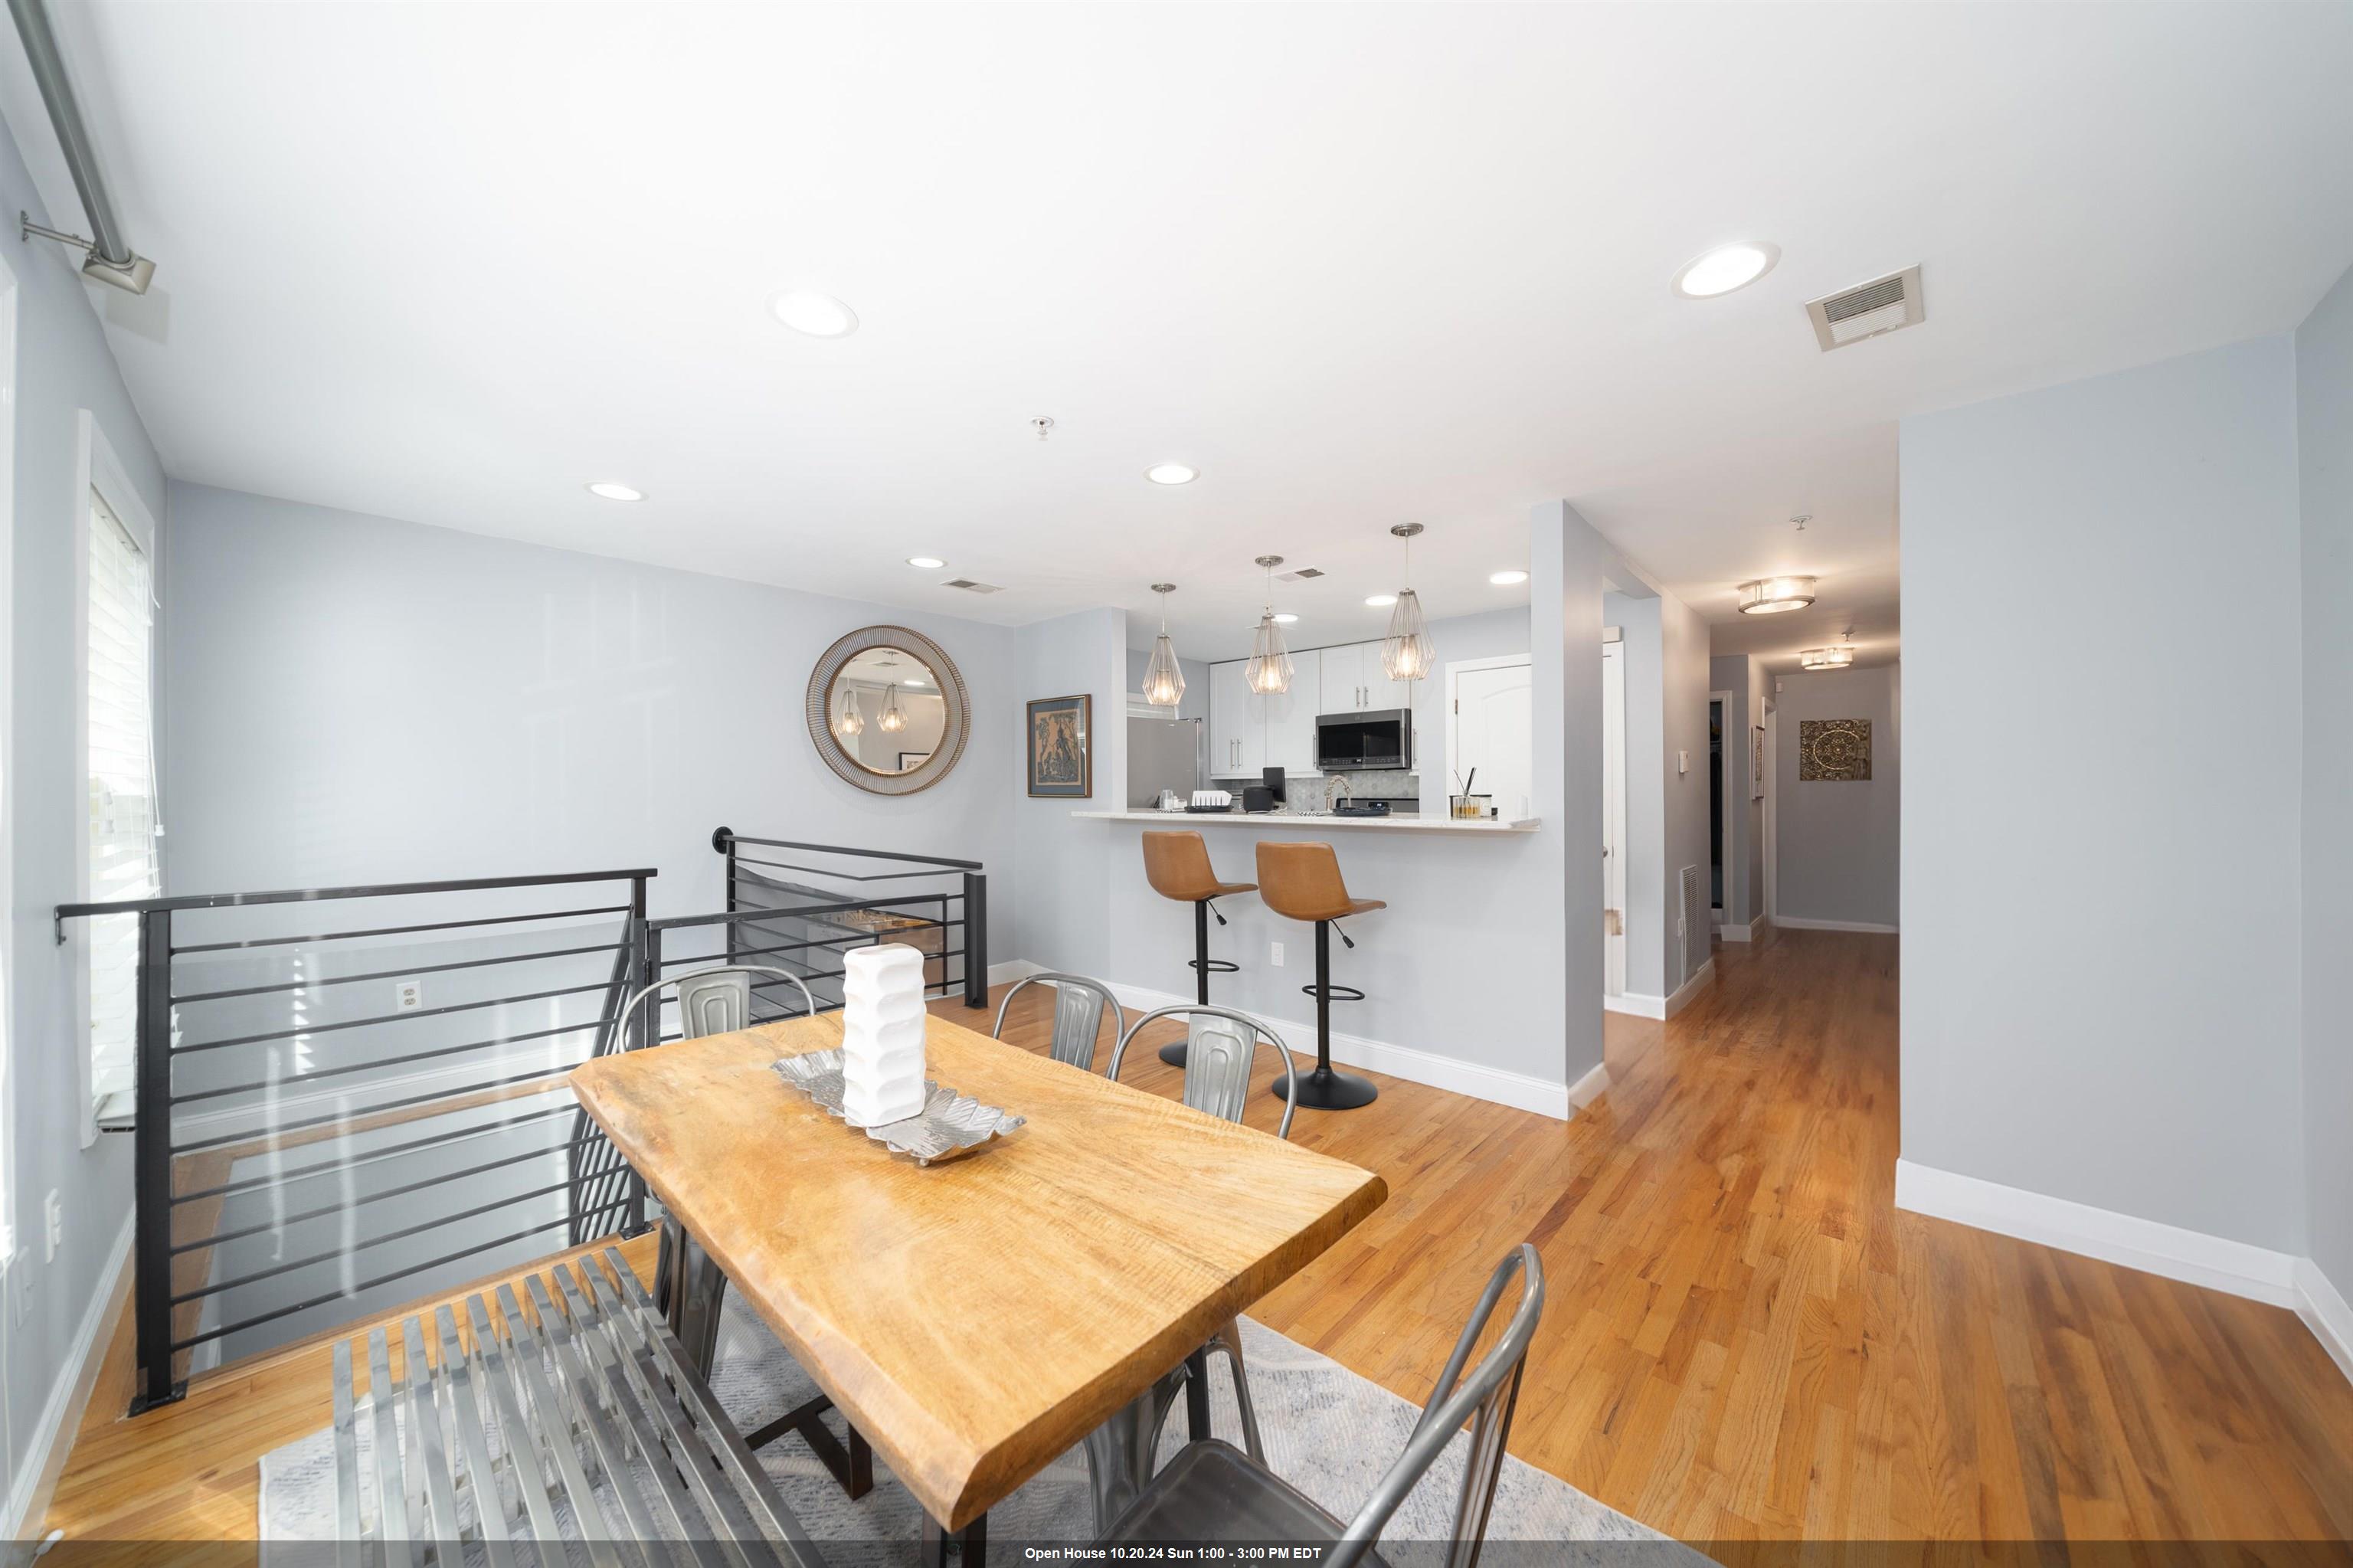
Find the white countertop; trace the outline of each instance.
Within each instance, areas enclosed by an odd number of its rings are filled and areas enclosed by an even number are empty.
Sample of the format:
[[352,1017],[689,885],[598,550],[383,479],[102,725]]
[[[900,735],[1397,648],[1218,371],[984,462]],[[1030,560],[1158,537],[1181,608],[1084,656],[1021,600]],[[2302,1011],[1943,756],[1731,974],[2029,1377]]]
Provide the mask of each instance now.
[[1473,821],[1411,815],[1361,817],[1311,813],[1174,812],[1147,810],[1072,811],[1073,819],[1157,824],[1164,827],[1214,825],[1240,825],[1281,829],[1316,830],[1331,829],[1395,833],[1504,834],[1534,832],[1540,825],[1540,819]]

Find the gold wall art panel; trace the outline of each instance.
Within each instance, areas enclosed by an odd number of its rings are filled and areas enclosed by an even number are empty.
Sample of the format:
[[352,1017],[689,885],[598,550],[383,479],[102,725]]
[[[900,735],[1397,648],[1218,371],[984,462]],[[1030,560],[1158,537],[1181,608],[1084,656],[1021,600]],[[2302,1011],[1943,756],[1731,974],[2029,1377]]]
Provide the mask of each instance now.
[[1872,779],[1872,721],[1859,719],[1799,720],[1799,781],[1868,781]]

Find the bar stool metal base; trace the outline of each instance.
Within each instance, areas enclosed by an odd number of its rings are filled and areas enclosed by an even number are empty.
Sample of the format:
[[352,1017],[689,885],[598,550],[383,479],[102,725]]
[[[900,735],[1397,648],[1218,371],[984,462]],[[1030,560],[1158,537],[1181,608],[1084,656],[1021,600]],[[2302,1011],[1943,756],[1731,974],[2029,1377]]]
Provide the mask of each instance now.
[[[1296,1104],[1302,1107],[1336,1110],[1358,1108],[1373,1102],[1379,1093],[1376,1086],[1365,1078],[1321,1065],[1298,1078]],[[1269,1092],[1276,1098],[1284,1098],[1283,1085],[1278,1081]]]
[[[1329,1050],[1329,1008],[1332,1001],[1361,1001],[1366,994],[1357,988],[1334,983],[1330,978],[1329,921],[1316,921],[1314,943],[1315,983],[1300,987],[1301,991],[1315,1000],[1317,1018],[1317,1064],[1312,1072],[1297,1079],[1295,1104],[1301,1107],[1339,1110],[1359,1108],[1377,1099],[1378,1090],[1368,1079],[1333,1069]],[[1275,1097],[1285,1098],[1283,1083],[1279,1079],[1269,1091]]]
[[[1208,900],[1195,902],[1196,957],[1187,962],[1197,973],[1197,1001],[1203,1006],[1209,1003],[1208,977],[1210,973],[1239,973],[1240,964],[1226,960],[1213,959],[1208,957],[1208,924],[1210,912]],[[1187,1042],[1180,1040],[1163,1046],[1157,1053],[1159,1060],[1170,1066],[1183,1067],[1187,1060]]]

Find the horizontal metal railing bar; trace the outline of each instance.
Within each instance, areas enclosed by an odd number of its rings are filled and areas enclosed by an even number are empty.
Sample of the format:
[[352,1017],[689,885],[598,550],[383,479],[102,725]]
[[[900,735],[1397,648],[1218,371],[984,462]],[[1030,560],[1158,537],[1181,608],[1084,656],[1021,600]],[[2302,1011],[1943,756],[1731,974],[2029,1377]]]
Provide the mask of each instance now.
[[[567,1074],[583,1064],[575,1062],[553,1065],[506,1078],[480,1081],[402,1099],[375,1102],[369,1106],[362,1117],[449,1099],[456,1099],[540,1078],[556,1078]],[[276,1124],[269,1129],[272,1134],[305,1130],[313,1127],[359,1119],[347,1112],[336,1112],[301,1121]],[[175,1145],[171,1151],[174,1155],[200,1152],[227,1144],[250,1141],[257,1135],[249,1131],[188,1145]]]
[[59,918],[118,914],[201,909],[562,885],[603,881],[628,881],[657,876],[658,867],[543,874],[385,884],[326,888],[281,890],[249,893],[174,895],[145,899],[58,905],[55,910]]
[[601,1214],[627,1210],[631,1201],[626,1197],[491,1240],[277,1308],[182,1340],[174,1340],[170,1348],[175,1352],[212,1340],[224,1337],[290,1315],[352,1298],[375,1287],[468,1256]]
[[422,966],[409,966],[387,970],[173,996],[171,1000],[174,1005],[278,992],[302,991],[331,986],[574,956],[623,951],[629,944],[618,942]]
[[629,915],[634,912],[632,906],[623,905],[415,924],[347,931],[255,938],[173,947],[173,956],[277,946],[316,944],[373,937],[616,914]]
[[175,1195],[172,1202],[178,1204],[213,1197],[239,1195],[248,1192],[285,1185],[329,1172],[360,1169],[423,1148],[456,1142],[557,1117],[578,1114],[576,1100],[517,1117],[435,1134],[347,1157],[343,1157]]
[[606,1020],[596,1020],[388,1057],[376,1057],[347,1065],[316,1070],[277,1080],[264,1080],[196,1092],[174,1095],[174,1107],[238,1094],[252,1093],[283,1086],[299,1086],[338,1076],[549,1037],[605,1028]]
[[170,1301],[176,1307],[303,1269],[334,1262],[374,1247],[570,1189],[575,1181],[570,1177],[535,1190],[505,1196],[465,1210],[433,1216],[414,1224],[353,1240],[332,1250],[290,1261],[279,1262],[246,1274],[207,1283],[195,1290],[174,1295]]
[[[738,854],[737,865],[750,865],[812,874],[831,879],[861,883],[915,878],[937,878],[961,875],[957,871],[944,869],[926,869],[905,872],[860,874],[836,869],[799,863],[758,859]],[[755,884],[780,885],[772,879],[754,877]]]
[[[685,963],[706,963],[805,950],[813,948],[835,948],[879,942],[892,933],[862,933],[851,936],[810,940],[758,948],[737,948],[731,953],[666,957],[659,960],[659,967],[666,969]],[[923,928],[945,929],[947,926],[960,926],[962,921],[945,922],[925,922]]]
[[302,1026],[173,1047],[173,1054],[178,1055],[301,1036],[309,1036],[378,1024],[420,1020],[459,1012],[614,989],[610,980],[583,985],[396,1013]]
[[984,870],[983,863],[883,851],[860,849],[799,842],[751,837],[728,832],[726,837],[734,843],[826,853],[857,857],[895,860],[976,872]]
[[275,1229],[355,1209],[373,1202],[535,1159],[540,1159],[590,1146],[601,1140],[602,1133],[549,1145],[351,1199],[341,1200],[290,1214],[275,1215],[251,1225],[174,1245],[171,1249],[174,1255],[209,1247]]
[[904,905],[936,906],[943,897],[960,901],[961,894],[924,894],[885,898],[856,899],[828,904],[790,907],[769,906],[666,917],[643,923],[648,929],[662,931],[709,925],[885,908]]

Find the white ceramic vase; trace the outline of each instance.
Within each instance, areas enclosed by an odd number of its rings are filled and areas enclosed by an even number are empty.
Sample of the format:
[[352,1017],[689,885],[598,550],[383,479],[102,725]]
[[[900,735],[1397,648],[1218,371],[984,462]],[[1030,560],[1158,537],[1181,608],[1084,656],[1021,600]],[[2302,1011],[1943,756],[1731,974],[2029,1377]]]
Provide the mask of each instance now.
[[892,944],[850,949],[845,956],[843,1040],[844,1119],[849,1125],[861,1128],[880,1126],[917,1116],[925,1101],[925,1054],[924,960],[915,948]]

